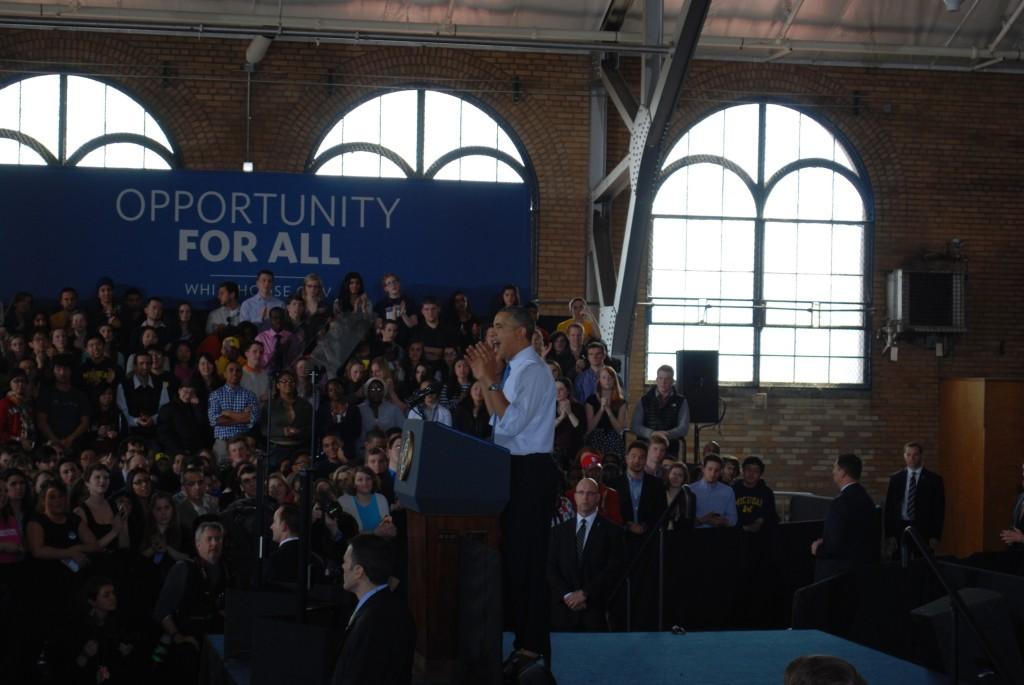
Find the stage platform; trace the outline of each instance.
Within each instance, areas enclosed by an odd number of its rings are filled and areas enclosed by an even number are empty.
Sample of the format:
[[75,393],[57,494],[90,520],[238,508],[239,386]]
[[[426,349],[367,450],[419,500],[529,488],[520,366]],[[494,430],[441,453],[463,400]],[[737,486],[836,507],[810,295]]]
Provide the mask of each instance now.
[[[786,665],[799,655],[824,654],[840,657],[854,664],[869,685],[940,685],[948,682],[948,678],[911,663],[816,630],[785,630],[781,631],[745,631],[701,632],[678,635],[667,633],[558,633],[552,635],[553,671],[558,685],[591,685],[614,682],[621,683],[641,682],[645,685],[737,685],[780,685]],[[223,662],[223,636],[210,636],[209,641],[214,653],[212,661],[219,662],[221,682],[249,685],[249,666],[244,660],[232,659]],[[504,654],[511,651],[512,635],[504,634]],[[424,682],[413,678],[414,685]]]
[[[937,685],[947,683],[948,678],[911,663],[817,630],[779,630],[775,631],[746,631],[698,632],[679,635],[668,633],[557,633],[552,635],[553,673],[559,685],[589,685],[612,682],[641,682],[645,685],[737,685],[781,685],[785,666],[796,657],[809,654],[823,654],[841,657],[854,665],[869,685]],[[506,633],[504,654],[511,652],[512,636]]]

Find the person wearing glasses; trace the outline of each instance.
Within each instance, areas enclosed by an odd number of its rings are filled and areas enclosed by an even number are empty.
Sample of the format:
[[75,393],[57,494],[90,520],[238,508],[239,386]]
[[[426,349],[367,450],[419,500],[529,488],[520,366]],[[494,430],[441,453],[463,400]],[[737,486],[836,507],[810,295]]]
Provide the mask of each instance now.
[[291,459],[298,450],[309,447],[312,419],[312,408],[309,402],[296,395],[296,377],[293,371],[286,370],[279,373],[275,384],[274,395],[262,420],[262,428],[265,433],[269,431],[270,450],[269,455],[271,467],[275,470],[282,460]]

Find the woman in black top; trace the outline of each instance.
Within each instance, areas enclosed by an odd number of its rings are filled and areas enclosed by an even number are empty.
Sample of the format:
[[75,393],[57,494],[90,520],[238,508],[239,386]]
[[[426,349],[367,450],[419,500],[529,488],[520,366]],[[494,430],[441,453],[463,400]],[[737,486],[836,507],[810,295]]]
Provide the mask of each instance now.
[[490,416],[483,398],[483,388],[478,380],[471,386],[469,391],[456,408],[453,419],[455,428],[470,435],[485,439],[490,437],[493,429],[490,423]]
[[191,345],[196,345],[202,340],[203,332],[197,321],[193,315],[193,310],[191,304],[187,302],[181,302],[177,308],[177,316],[174,324],[170,324],[171,332],[169,337],[172,342],[185,342]]
[[577,371],[576,359],[569,345],[569,340],[565,333],[560,332],[556,332],[551,335],[550,340],[551,349],[547,357],[550,361],[556,361],[563,372],[560,374],[571,381],[575,378]]
[[575,460],[575,456],[582,445],[587,426],[586,409],[582,404],[573,399],[572,392],[572,383],[566,377],[560,377],[556,382],[556,403],[555,407],[556,419],[553,450],[554,457],[563,469],[568,469]]
[[97,550],[95,537],[83,519],[67,511],[67,492],[62,483],[50,481],[43,485],[39,495],[37,511],[26,524],[26,535],[28,550],[32,561],[31,584],[27,589],[31,595],[30,604],[33,608],[26,647],[30,654],[38,655],[44,644],[48,645],[48,663],[59,665],[67,662],[61,654],[50,651],[56,643],[53,639],[64,624],[76,588],[85,574],[81,570],[90,564],[89,554]]
[[93,410],[90,421],[89,443],[99,455],[103,455],[116,452],[122,436],[127,435],[128,427],[125,419],[115,402],[115,388],[111,385],[102,385],[97,390],[93,403]]
[[126,574],[127,553],[131,544],[129,529],[127,523],[128,507],[122,503],[116,510],[107,499],[110,481],[109,469],[101,463],[95,463],[86,468],[83,478],[87,496],[73,512],[83,519],[95,538],[97,550],[92,554],[92,561],[96,572],[120,579]]
[[131,548],[137,552],[144,542],[146,523],[149,517],[150,501],[153,488],[153,482],[152,477],[146,469],[136,468],[129,473],[127,479],[127,488],[124,492],[129,503],[127,521]]
[[207,353],[202,353],[196,363],[196,369],[192,377],[193,385],[198,396],[204,412],[207,406],[208,398],[210,394],[224,384],[224,381],[218,373],[215,358]]

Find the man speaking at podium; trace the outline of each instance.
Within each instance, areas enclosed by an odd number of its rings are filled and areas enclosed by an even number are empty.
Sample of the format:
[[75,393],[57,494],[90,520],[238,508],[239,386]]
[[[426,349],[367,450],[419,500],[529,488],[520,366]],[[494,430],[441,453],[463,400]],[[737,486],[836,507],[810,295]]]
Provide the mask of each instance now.
[[546,579],[547,552],[551,521],[560,487],[559,475],[551,454],[554,436],[555,412],[555,385],[550,371],[531,345],[535,324],[526,308],[511,306],[497,312],[493,324],[499,342],[496,351],[481,342],[465,352],[475,376],[485,388],[484,399],[492,418],[494,442],[511,452],[510,498],[501,518],[503,546],[503,582],[506,612],[511,612],[515,635],[515,648],[528,656],[543,655],[550,666],[550,612]]

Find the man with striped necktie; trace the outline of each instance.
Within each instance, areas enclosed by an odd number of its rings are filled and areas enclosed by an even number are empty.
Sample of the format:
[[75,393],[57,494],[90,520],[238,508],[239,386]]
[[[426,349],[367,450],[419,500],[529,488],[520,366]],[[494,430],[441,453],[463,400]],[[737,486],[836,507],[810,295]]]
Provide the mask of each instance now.
[[902,533],[907,526],[912,526],[934,551],[942,535],[945,505],[944,486],[941,476],[923,467],[923,448],[918,442],[907,442],[904,447],[904,460],[907,467],[891,475],[885,502],[885,534],[889,554],[895,559],[899,558]]

